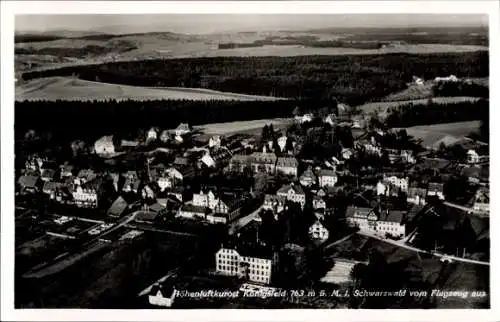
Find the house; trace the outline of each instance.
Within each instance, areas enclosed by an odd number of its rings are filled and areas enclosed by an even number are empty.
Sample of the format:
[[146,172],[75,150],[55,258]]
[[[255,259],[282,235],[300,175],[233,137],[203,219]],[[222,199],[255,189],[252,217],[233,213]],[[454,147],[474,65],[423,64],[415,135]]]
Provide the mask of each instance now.
[[49,182],[53,181],[56,173],[56,171],[52,169],[42,169],[41,174],[41,180],[45,182]]
[[237,276],[256,283],[267,284],[271,283],[275,269],[278,265],[278,254],[260,246],[250,245],[243,246],[232,248],[227,248],[223,247],[215,254],[216,264],[216,272],[220,274],[232,276]]
[[139,144],[139,142],[134,140],[128,140],[122,139],[120,143],[120,146],[123,148],[133,148],[138,146]]
[[317,182],[317,177],[315,173],[313,172],[312,167],[309,166],[302,174],[299,179],[300,182],[303,186],[308,187],[309,187],[316,184]]
[[435,80],[436,83],[443,82],[457,82],[458,80],[458,79],[455,75],[451,75],[447,77],[436,77]]
[[107,213],[107,215],[113,217],[118,218],[122,216],[127,209],[128,207],[128,203],[122,198],[124,197],[119,196],[113,203],[109,209]]
[[301,204],[302,209],[304,207],[306,200],[306,196],[304,191],[300,185],[293,184],[293,183],[289,185],[285,185],[277,191],[277,196],[282,196],[284,197],[289,201]]
[[176,216],[191,219],[206,219],[206,214],[210,213],[210,209],[207,207],[197,206],[189,204],[184,204],[179,210]]
[[221,137],[218,135],[214,135],[216,136],[212,136],[209,140],[209,144],[208,144],[210,148],[216,147],[220,147],[221,145]]
[[295,116],[295,120],[299,123],[302,124],[304,123],[311,122],[314,118],[313,114],[309,113],[307,113],[307,114]]
[[175,186],[177,187],[167,188],[163,191],[167,196],[171,196],[176,199],[180,202],[183,202],[184,198],[184,188],[181,186]]
[[191,129],[189,125],[185,123],[181,123],[174,131],[175,135],[179,137],[182,137],[183,135],[191,133]]
[[203,189],[198,193],[194,193],[193,195],[192,204],[196,206],[205,207],[207,207],[213,210],[218,202],[218,198],[215,195],[211,190],[205,191]]
[[174,160],[173,164],[178,167],[187,166],[191,163],[190,162],[186,157],[177,156]]
[[281,152],[284,152],[286,148],[286,145],[288,138],[285,134],[277,139],[277,142]]
[[277,158],[274,153],[267,153],[265,147],[263,152],[254,152],[251,156],[250,160],[252,169],[254,173],[263,172],[274,174],[276,165]]
[[490,202],[489,193],[489,189],[484,187],[480,187],[477,191],[474,197],[473,209],[478,212],[487,213],[489,213],[489,206]]
[[328,231],[318,218],[309,228],[309,237],[314,240],[325,241],[327,240],[329,236],[329,232]]
[[247,155],[233,155],[229,163],[229,169],[230,171],[239,172],[243,172],[246,168],[251,169],[251,157]]
[[481,168],[477,166],[467,166],[462,169],[461,174],[463,177],[467,178],[468,182],[472,184],[479,184],[480,182]]
[[68,164],[65,164],[60,166],[60,178],[69,178],[73,177],[74,173],[73,174],[74,168],[73,166]]
[[169,176],[162,176],[158,178],[157,182],[159,187],[162,192],[166,190],[168,188],[173,188],[175,179]]
[[164,174],[173,180],[175,185],[182,182],[186,179],[194,176],[195,172],[195,169],[191,166],[175,166],[167,169]]
[[292,157],[278,157],[276,163],[276,172],[281,173],[286,175],[290,175],[296,177],[297,175],[298,166],[298,162],[296,158]]
[[313,209],[325,209],[326,207],[326,203],[323,198],[317,195],[313,197]]
[[148,141],[152,141],[157,140],[158,134],[158,133],[157,129],[153,128],[151,128],[147,133],[146,140]]
[[211,168],[215,167],[216,163],[214,159],[212,157],[208,151],[207,151],[200,160],[200,163],[205,166],[209,168]]
[[429,183],[428,186],[427,192],[427,196],[437,196],[440,200],[444,200],[445,199],[444,192],[444,184],[440,183]]
[[319,186],[322,187],[334,187],[338,180],[338,178],[334,170],[324,169],[323,169],[319,171],[318,176]]
[[329,124],[332,126],[335,126],[337,121],[337,118],[335,114],[328,114],[323,120],[324,123]]
[[113,136],[103,136],[103,137],[97,140],[94,145],[94,150],[97,155],[101,156],[105,156],[116,153],[115,152],[115,147],[113,141]]
[[240,209],[243,205],[245,201],[245,198],[238,196],[234,193],[223,193],[218,196],[218,201],[214,207],[213,212],[217,214],[222,214],[226,215],[227,223],[232,221],[240,215]]
[[347,148],[343,148],[341,152],[342,157],[344,160],[348,160],[353,156],[353,152],[352,150]]
[[478,153],[474,150],[470,149],[467,153],[467,163],[471,164],[475,164],[480,162],[480,157]]
[[131,192],[138,193],[141,182],[137,176],[137,175],[134,170],[133,172],[128,172],[131,173],[135,173],[135,175],[131,175],[125,176],[125,181],[122,188],[122,191],[127,192]]
[[413,80],[414,84],[421,86],[424,85],[424,80],[415,76],[413,76]]
[[406,227],[405,222],[406,216],[406,212],[399,210],[387,210],[380,212],[378,220],[376,224],[376,232],[383,235],[388,234],[392,236],[401,238],[406,235]]
[[405,222],[407,213],[399,210],[387,210],[383,211],[379,208],[348,206],[346,213],[346,219],[350,226],[357,227],[362,231],[382,235],[388,234],[397,237],[404,237],[406,232],[406,227]]
[[155,190],[154,190],[152,185],[148,184],[147,184],[143,186],[141,190],[141,195],[143,199],[155,199],[156,195]]
[[427,192],[425,189],[412,187],[408,190],[407,198],[407,202],[412,204],[419,205],[424,205],[426,204],[426,200]]
[[408,191],[409,182],[409,178],[407,177],[401,178],[397,176],[393,175],[394,176],[387,176],[384,174],[382,181],[386,183],[389,183],[396,187],[400,189],[401,191],[406,192]]
[[35,193],[39,191],[41,187],[41,182],[40,177],[36,176],[28,175],[23,175],[25,176],[21,176],[18,180],[18,183],[21,189],[21,193]]
[[160,140],[165,143],[169,141],[170,139],[170,135],[168,131],[169,130],[165,130],[161,132],[160,136]]
[[148,296],[149,303],[152,305],[166,307],[171,307],[174,302],[177,292],[174,286],[169,284],[168,285],[162,284],[164,285],[158,284],[154,284]]
[[88,182],[82,183],[76,187],[72,193],[75,203],[78,207],[89,208],[97,208],[99,204],[99,200],[101,197],[103,192],[102,185],[102,179],[98,178]]
[[405,163],[414,164],[416,163],[416,159],[411,150],[401,150],[400,155],[400,160]]
[[262,209],[266,210],[270,210],[274,212],[273,213],[277,214],[285,210],[286,206],[287,197],[282,195],[276,195],[266,194],[264,198],[264,202],[262,208]]

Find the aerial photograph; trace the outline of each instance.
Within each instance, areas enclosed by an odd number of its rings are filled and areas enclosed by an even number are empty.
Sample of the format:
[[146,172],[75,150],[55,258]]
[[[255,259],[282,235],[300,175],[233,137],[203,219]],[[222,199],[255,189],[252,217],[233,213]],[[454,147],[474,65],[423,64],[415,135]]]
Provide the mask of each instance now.
[[489,131],[489,15],[469,14],[135,14],[19,15],[15,16],[14,54],[15,218],[14,307],[18,309],[123,309],[490,309]]

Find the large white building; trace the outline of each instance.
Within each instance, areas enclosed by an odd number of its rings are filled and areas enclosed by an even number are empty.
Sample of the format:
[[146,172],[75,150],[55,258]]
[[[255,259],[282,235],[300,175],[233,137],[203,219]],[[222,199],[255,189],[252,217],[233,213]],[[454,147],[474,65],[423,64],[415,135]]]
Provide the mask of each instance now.
[[319,186],[322,187],[334,187],[338,180],[338,178],[334,170],[322,169],[321,171],[320,169],[318,176]]
[[113,136],[104,136],[95,142],[94,146],[94,150],[97,155],[104,156],[108,155],[113,154],[115,153],[115,149],[113,141]]
[[401,238],[405,236],[406,232],[405,216],[406,212],[395,210],[388,210],[382,211],[382,209],[350,206],[347,210],[346,215],[347,222],[350,226],[357,227],[362,231],[379,235],[384,236],[388,234],[392,236]]
[[298,162],[296,158],[290,157],[281,157],[277,159],[276,166],[276,172],[281,173],[286,175],[290,175],[295,177],[297,176],[298,166]]
[[256,283],[267,284],[271,283],[274,271],[278,261],[277,253],[254,248],[242,249],[224,248],[223,246],[216,254],[216,272],[220,274],[240,277]]
[[75,203],[78,207],[87,208],[98,208],[99,200],[102,195],[102,185],[101,180],[95,178],[95,180],[81,184],[77,185],[76,186],[72,193],[73,198]]

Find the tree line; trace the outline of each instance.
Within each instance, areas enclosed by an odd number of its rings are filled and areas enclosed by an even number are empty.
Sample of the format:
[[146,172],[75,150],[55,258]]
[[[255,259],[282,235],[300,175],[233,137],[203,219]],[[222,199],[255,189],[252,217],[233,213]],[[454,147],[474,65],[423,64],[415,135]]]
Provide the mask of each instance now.
[[467,96],[474,97],[489,98],[489,87],[474,83],[456,82],[442,82],[433,86],[432,90],[434,96],[439,97],[446,97]]
[[156,126],[163,129],[174,128],[180,124],[186,122],[192,125],[284,117],[291,117],[293,112],[297,105],[311,108],[323,106],[330,103],[329,101],[316,100],[299,100],[261,101],[217,101],[163,100],[138,102],[129,100],[123,101],[110,100],[106,101],[60,101],[31,101],[16,102],[15,107],[16,116],[15,121],[16,136],[21,139],[28,130],[47,132],[67,138],[80,139],[92,139],[107,134],[129,134],[144,128]]
[[477,101],[469,101],[454,103],[444,103],[438,104],[431,102],[427,104],[407,104],[392,108],[388,111],[388,115],[385,121],[386,127],[409,127],[419,125],[426,125],[444,123],[458,122],[489,119],[489,100],[481,99]]
[[25,80],[44,77],[77,75],[80,79],[136,86],[159,87],[198,87],[245,94],[268,95],[291,98],[335,98],[350,105],[357,105],[373,99],[380,98],[407,87],[406,83],[411,82],[413,75],[419,75],[427,79],[453,74],[459,77],[485,77],[489,75],[489,55],[485,52],[428,54],[405,54],[401,53],[378,55],[269,57],[224,57],[165,59],[106,63],[94,65],[73,66],[50,70],[26,72],[21,76]]

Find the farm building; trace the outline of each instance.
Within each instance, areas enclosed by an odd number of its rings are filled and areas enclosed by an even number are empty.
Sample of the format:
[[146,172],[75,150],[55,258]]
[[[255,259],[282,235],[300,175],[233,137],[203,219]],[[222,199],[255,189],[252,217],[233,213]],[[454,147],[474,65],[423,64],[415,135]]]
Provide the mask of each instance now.
[[115,149],[113,141],[113,136],[103,136],[103,137],[96,141],[94,147],[95,153],[99,155],[103,156],[115,153]]

